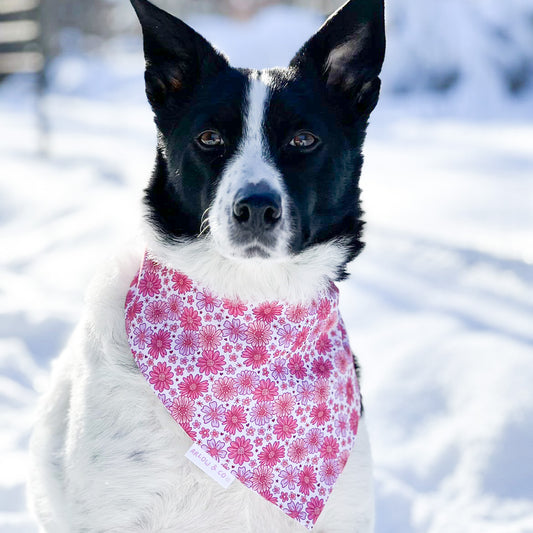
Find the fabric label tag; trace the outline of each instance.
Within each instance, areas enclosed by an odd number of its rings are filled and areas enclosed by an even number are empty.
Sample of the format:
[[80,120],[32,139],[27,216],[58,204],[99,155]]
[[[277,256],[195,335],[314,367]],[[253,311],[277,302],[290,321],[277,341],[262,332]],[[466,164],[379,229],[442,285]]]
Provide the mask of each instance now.
[[198,445],[194,443],[184,456],[187,458],[213,479],[219,483],[224,489],[228,488],[235,478],[230,472],[223,467],[212,457]]

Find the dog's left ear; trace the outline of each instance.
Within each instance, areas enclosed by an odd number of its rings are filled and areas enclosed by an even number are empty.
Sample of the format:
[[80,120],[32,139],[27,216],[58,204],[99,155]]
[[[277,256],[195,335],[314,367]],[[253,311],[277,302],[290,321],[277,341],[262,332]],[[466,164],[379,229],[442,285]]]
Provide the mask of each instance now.
[[332,96],[348,98],[349,103],[359,115],[368,116],[377,104],[380,86],[379,74],[384,60],[385,49],[384,0],[350,0],[329,18],[313,37],[312,36],[291,61],[290,66],[307,75],[313,73],[323,80]]
[[180,97],[185,97],[193,92],[195,88],[202,80],[215,75],[229,66],[226,59],[211,46],[203,37],[182,21],[157,7],[147,0],[131,0],[142,27],[146,65],[145,79],[147,98],[154,108],[164,105],[172,95]]

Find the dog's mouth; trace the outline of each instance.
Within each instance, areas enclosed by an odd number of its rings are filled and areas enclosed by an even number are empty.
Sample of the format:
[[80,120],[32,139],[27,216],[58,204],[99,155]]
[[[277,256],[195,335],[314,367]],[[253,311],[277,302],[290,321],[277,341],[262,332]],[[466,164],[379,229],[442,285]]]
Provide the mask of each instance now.
[[260,245],[253,245],[246,247],[243,251],[245,258],[258,258],[267,259],[271,257],[272,253],[271,251]]
[[285,254],[280,253],[276,246],[268,246],[256,240],[248,243],[233,244],[229,246],[217,246],[219,253],[225,257],[239,261],[254,260],[270,260],[279,259],[285,256]]

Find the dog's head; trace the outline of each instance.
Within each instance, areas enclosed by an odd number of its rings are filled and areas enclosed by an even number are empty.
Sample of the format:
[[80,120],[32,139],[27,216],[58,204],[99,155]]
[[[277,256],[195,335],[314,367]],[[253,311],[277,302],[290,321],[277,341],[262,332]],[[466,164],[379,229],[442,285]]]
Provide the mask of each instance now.
[[[358,184],[362,162],[361,151],[369,116],[377,103],[385,44],[383,12],[383,0],[351,0],[338,10],[298,52],[288,67],[256,71],[234,68],[206,40],[187,25],[145,0],[131,0],[142,24],[146,62],[146,93],[155,115],[159,138],[155,170],[145,196],[149,220],[168,258],[173,257],[177,266],[187,269],[186,258],[199,252],[216,267],[218,274],[281,269],[289,284],[312,281],[307,271],[313,271],[317,280],[344,277],[346,264],[362,249],[362,226]],[[197,257],[197,272],[202,271],[201,259]]]

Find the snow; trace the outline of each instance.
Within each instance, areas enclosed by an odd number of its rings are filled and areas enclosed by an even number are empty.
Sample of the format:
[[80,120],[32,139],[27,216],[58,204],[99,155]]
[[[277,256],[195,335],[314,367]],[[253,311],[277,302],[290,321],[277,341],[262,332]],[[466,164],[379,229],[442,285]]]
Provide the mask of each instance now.
[[[384,74],[384,97],[373,117],[366,144],[362,185],[367,224],[367,248],[351,267],[352,277],[341,286],[341,301],[352,344],[363,366],[363,392],[375,459],[378,533],[533,533],[533,428],[533,199],[533,97],[530,92],[512,100],[494,89],[494,72],[489,69],[444,98],[428,94],[398,97],[388,87],[402,70],[408,80],[416,80],[416,71],[404,70],[410,51],[394,29]],[[0,533],[33,533],[37,530],[25,508],[26,450],[37,398],[45,387],[52,358],[58,353],[81,313],[84,291],[97,265],[135,233],[140,215],[140,196],[153,162],[155,138],[150,112],[143,96],[141,43],[116,40],[103,57],[64,54],[53,66],[52,91],[45,104],[51,123],[50,158],[41,158],[36,151],[38,140],[30,88],[24,79],[12,79],[0,87],[0,243]],[[321,21],[315,13],[274,6],[247,23],[224,21],[217,17],[194,17],[191,23],[229,55],[235,64],[253,66],[284,64]],[[451,46],[450,64],[459,58],[448,36],[437,52]],[[432,18],[429,1],[417,25]],[[489,101],[478,90],[483,82],[491,86]],[[513,38],[526,39],[521,20]],[[503,7],[493,17],[513,18]],[[408,2],[406,11],[411,17],[416,1]],[[392,2],[390,16],[400,13]],[[463,112],[469,102],[476,112]],[[272,40],[273,27],[282,28]],[[455,1],[447,9],[459,9]],[[474,67],[483,71],[482,60]]]

